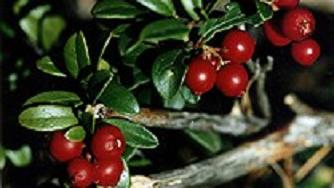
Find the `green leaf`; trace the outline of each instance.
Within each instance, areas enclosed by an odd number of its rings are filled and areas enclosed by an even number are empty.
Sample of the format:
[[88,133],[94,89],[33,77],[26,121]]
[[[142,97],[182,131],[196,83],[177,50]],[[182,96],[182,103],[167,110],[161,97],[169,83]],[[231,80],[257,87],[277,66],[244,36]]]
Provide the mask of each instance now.
[[23,18],[19,21],[19,24],[21,28],[25,33],[28,37],[31,42],[36,44],[38,41],[39,21],[45,13],[51,9],[52,8],[48,5],[42,5],[44,6],[39,6],[29,12],[28,15]]
[[85,38],[82,32],[80,32],[72,35],[68,40],[65,45],[64,50],[64,55],[65,63],[66,67],[71,74],[76,79],[78,75],[80,70],[87,66],[91,64],[89,56],[88,49]]
[[6,161],[6,155],[5,150],[1,145],[0,147],[0,170],[1,170],[5,167]]
[[100,71],[106,70],[106,71],[110,70],[110,65],[106,60],[102,59],[100,59],[97,65],[97,70]]
[[119,113],[126,114],[130,115],[138,113],[140,110],[139,105],[134,95],[124,87],[114,81],[111,81],[105,89],[101,96],[99,99],[103,104],[115,111]]
[[78,120],[77,119],[73,113],[71,108],[70,107],[66,107],[54,105],[42,105],[35,107],[31,107],[25,110],[20,114],[19,119],[20,124],[24,127],[37,131],[53,131],[65,129],[71,126],[78,124]]
[[152,164],[152,163],[149,159],[145,158],[141,158],[139,159],[134,159],[129,161],[128,164],[130,167],[142,167],[147,166]]
[[22,146],[20,149],[16,150],[6,150],[6,155],[11,162],[12,162],[14,166],[19,167],[23,167],[29,165],[32,160],[32,155],[30,147],[25,145],[26,146]]
[[66,139],[67,139],[74,142],[79,142],[84,140],[86,135],[86,133],[85,129],[81,126],[76,126],[72,127],[68,130],[66,131],[65,135]]
[[173,97],[169,99],[165,99],[164,102],[164,106],[165,108],[169,108],[173,109],[180,110],[183,108],[184,108],[185,104],[185,100],[182,95],[180,91],[178,91]]
[[256,1],[257,13],[249,17],[248,18],[247,22],[252,25],[256,27],[260,26],[262,24],[266,21],[272,18],[273,16],[273,11],[271,7],[266,4],[261,2],[257,0]]
[[190,17],[195,20],[199,20],[200,18],[195,10],[198,9],[202,9],[202,0],[181,0],[181,2],[184,8]]
[[135,89],[144,84],[148,83],[150,80],[150,78],[144,74],[140,68],[136,67],[134,67],[133,70],[133,74],[134,82],[132,86],[128,88],[130,89],[128,90],[132,90]]
[[181,20],[175,19],[165,19],[161,20],[155,21],[145,26],[141,32],[139,37],[139,41],[148,41],[153,43],[157,43],[161,41],[168,40],[177,40],[188,41],[189,39],[189,34],[190,30]]
[[166,16],[176,16],[176,13],[172,0],[135,0],[139,3],[146,7],[152,11],[153,11],[159,14]]
[[200,99],[200,96],[195,95],[187,86],[182,86],[181,91],[181,93],[183,97],[188,103],[193,104],[197,104]]
[[24,7],[28,4],[29,0],[18,0],[14,3],[13,7],[13,11],[15,15],[18,15],[22,9]]
[[199,34],[204,42],[208,41],[214,37],[214,35],[225,30],[231,29],[232,27],[240,25],[246,22],[247,20],[245,16],[241,11],[239,4],[235,2],[233,2],[226,5],[226,13],[223,17],[219,18],[213,18],[206,21],[201,25],[199,30]]
[[48,92],[43,92],[36,95],[28,99],[24,104],[25,105],[37,104],[46,103],[54,104],[69,105],[77,105],[82,103],[82,102],[79,96],[76,94],[72,92],[62,91],[46,91]]
[[158,146],[158,140],[155,135],[148,130],[144,127],[136,123],[121,119],[104,119],[104,122],[111,124],[118,127],[122,132],[125,136],[126,144],[132,147],[139,148],[154,148]]
[[130,146],[126,146],[126,148],[122,156],[123,156],[123,158],[127,161],[128,161],[136,154],[137,148],[132,147]]
[[66,74],[62,73],[54,64],[54,62],[49,58],[51,57],[46,56],[44,57],[43,57],[36,62],[37,68],[41,71],[48,74],[59,77],[66,77]]
[[145,12],[135,6],[123,0],[102,0],[102,1],[97,2],[92,11],[92,13],[96,18],[113,19],[126,19],[135,18],[139,15],[144,13]]
[[47,50],[49,50],[59,39],[59,37],[61,33],[65,28],[66,27],[66,23],[64,19],[62,17],[58,16],[50,16],[43,19],[41,27],[42,27],[42,32],[41,37],[42,35],[42,41],[43,47]]
[[109,85],[112,80],[113,80],[114,76],[114,74],[108,70],[99,70],[101,71],[97,71],[89,80],[88,87],[89,88],[88,91],[89,96],[94,99],[94,104],[99,99]]
[[219,134],[212,132],[197,131],[188,129],[184,131],[188,136],[198,143],[204,148],[210,152],[212,153],[216,153],[220,151],[222,148],[222,142],[220,137]]
[[127,162],[123,159],[122,158],[123,166],[124,168],[122,173],[120,177],[120,179],[115,188],[130,188],[130,174],[129,169],[127,165]]
[[178,49],[174,50],[172,50],[164,53],[156,58],[156,59],[153,64],[152,71],[152,79],[154,84],[156,88],[160,94],[164,99],[169,99],[173,97],[177,92],[181,86],[184,78],[185,68],[185,67],[182,63],[178,61],[182,51]]

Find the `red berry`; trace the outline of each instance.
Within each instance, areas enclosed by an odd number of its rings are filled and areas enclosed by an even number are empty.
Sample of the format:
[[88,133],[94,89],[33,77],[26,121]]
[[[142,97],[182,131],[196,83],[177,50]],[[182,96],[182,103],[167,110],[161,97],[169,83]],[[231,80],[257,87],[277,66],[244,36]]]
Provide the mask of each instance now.
[[225,96],[232,97],[238,97],[242,95],[245,91],[247,87],[248,83],[248,74],[246,70],[242,65],[238,64],[228,64],[221,68],[221,69],[218,73],[217,78],[216,85]]
[[284,46],[288,45],[291,41],[291,40],[284,36],[281,32],[271,21],[268,21],[264,23],[263,27],[266,38],[274,45],[277,46]]
[[280,9],[293,9],[297,7],[299,3],[299,0],[274,0],[273,3],[274,6]]
[[227,33],[222,43],[222,57],[226,60],[237,63],[244,63],[248,61],[253,55],[255,48],[255,46],[256,42],[248,32],[239,30],[232,30]]
[[121,156],[125,149],[126,144],[125,143],[125,139],[120,129],[114,126],[109,125],[101,128],[97,130],[92,139],[92,151],[95,157],[100,160],[101,159],[110,159],[115,157],[117,158],[121,157]]
[[196,95],[200,95],[212,89],[214,85],[216,78],[216,71],[214,66],[207,60],[205,60],[201,57],[196,57],[190,62],[188,70],[186,76],[185,81],[188,86]]
[[64,133],[59,131],[54,133],[50,143],[50,151],[53,157],[57,160],[62,162],[67,161],[71,159],[75,158],[81,155],[84,144],[81,142],[76,142],[70,141],[65,138]]
[[71,178],[71,182],[73,187],[82,188],[87,187],[94,182],[94,166],[86,160],[81,158],[76,158],[70,162],[67,168],[68,173]]
[[282,31],[285,36],[292,40],[299,41],[304,39],[308,37],[314,32],[316,23],[315,19],[311,11],[308,10],[303,8],[296,8],[298,9],[291,10],[286,13],[283,17],[281,25]]
[[292,44],[291,53],[295,61],[302,65],[308,66],[314,64],[320,55],[320,47],[318,43],[315,40],[311,39],[306,39],[306,40]]
[[95,183],[102,186],[115,186],[118,182],[122,173],[123,169],[123,164],[120,158],[116,158],[109,160],[105,160],[99,161],[96,163],[95,170]]

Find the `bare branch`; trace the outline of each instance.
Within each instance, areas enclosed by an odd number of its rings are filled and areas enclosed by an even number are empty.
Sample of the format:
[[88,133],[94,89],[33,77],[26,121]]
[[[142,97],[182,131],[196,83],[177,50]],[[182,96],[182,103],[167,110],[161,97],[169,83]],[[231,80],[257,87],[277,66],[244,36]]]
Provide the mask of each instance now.
[[188,128],[196,130],[209,131],[215,131],[220,133],[234,135],[234,136],[245,135],[251,134],[259,131],[268,124],[267,120],[262,119],[252,116],[248,117],[241,115],[212,115],[204,113],[184,112],[176,112],[157,110],[152,110],[147,108],[143,108],[140,113],[134,116],[126,116],[110,111],[106,113],[105,117],[109,118],[114,117],[124,118],[130,120],[134,122],[140,123],[148,127],[156,127],[170,129],[186,129]]
[[[259,140],[242,145],[226,153],[217,156],[213,158],[198,162],[182,168],[151,175],[147,177],[150,181],[152,187],[157,187],[161,188],[170,187],[176,188],[191,187],[210,187],[224,183],[249,173],[254,170],[265,167],[283,159],[288,158],[296,153],[311,147],[334,144],[334,114],[324,113],[310,114],[304,115],[300,114],[293,119],[286,129],[275,132]],[[146,188],[150,187],[148,183]]]

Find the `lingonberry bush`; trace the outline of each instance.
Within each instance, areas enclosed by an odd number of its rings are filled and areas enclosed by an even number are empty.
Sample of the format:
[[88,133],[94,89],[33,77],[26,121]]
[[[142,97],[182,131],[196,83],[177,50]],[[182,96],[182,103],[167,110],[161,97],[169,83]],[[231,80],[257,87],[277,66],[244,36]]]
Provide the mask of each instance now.
[[[236,136],[254,135],[264,128],[271,120],[269,104],[265,89],[265,74],[272,69],[272,59],[268,53],[262,53],[259,45],[259,36],[254,31],[262,32],[267,43],[278,49],[284,48],[286,56],[290,56],[295,61],[291,65],[306,68],[316,63],[321,53],[320,45],[312,36],[316,29],[317,22],[311,10],[299,7],[299,0],[250,1],[152,0],[98,0],[91,10],[92,18],[90,28],[81,25],[74,31],[62,16],[55,16],[50,5],[35,5],[18,24],[37,53],[36,69],[51,77],[51,83],[46,90],[28,98],[22,105],[18,119],[21,126],[29,130],[45,136],[46,145],[44,151],[50,163],[62,171],[55,176],[57,186],[78,187],[87,187],[91,186],[124,188],[141,184],[145,187],[156,185],[163,187],[189,187],[217,185],[231,180],[248,172],[232,172],[225,175],[214,171],[205,172],[213,162],[194,164],[188,168],[144,177],[130,172],[131,167],[145,166],[150,163],[149,157],[145,156],[145,150],[151,150],[168,141],[165,135],[150,127],[177,129],[183,129],[185,134],[207,152],[206,158],[218,155],[217,159],[230,149],[234,147],[224,142],[219,133]],[[208,114],[200,106],[209,98],[205,95],[219,97],[234,104],[224,108],[225,112],[232,110],[231,117]],[[195,174],[199,169],[209,177],[207,179],[200,172],[198,177],[192,175],[187,179],[192,168]],[[28,2],[21,1],[16,6],[17,11]],[[67,27],[70,34],[65,37],[60,35]],[[175,143],[170,155],[177,151]],[[184,110],[198,112],[189,113]]]

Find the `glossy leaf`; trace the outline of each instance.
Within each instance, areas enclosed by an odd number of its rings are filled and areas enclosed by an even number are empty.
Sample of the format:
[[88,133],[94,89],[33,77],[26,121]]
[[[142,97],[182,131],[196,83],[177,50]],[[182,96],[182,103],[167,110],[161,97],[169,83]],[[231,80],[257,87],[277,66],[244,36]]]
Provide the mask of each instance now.
[[68,40],[65,45],[64,50],[64,54],[65,64],[67,69],[75,79],[78,75],[80,70],[89,65],[90,65],[90,59],[88,51],[88,49],[85,38],[82,32],[78,32],[80,33],[73,34]]
[[266,21],[272,18],[273,16],[273,11],[271,7],[266,4],[261,2],[257,0],[256,2],[257,12],[257,13],[249,17],[248,18],[247,22],[255,27],[257,27],[261,25]]
[[23,167],[29,165],[32,160],[32,155],[30,147],[25,145],[26,146],[23,146],[17,150],[6,150],[6,155],[11,162],[12,162],[14,166],[19,167]]
[[135,18],[139,15],[145,12],[135,6],[123,0],[101,0],[95,5],[92,11],[92,13],[96,18],[113,19],[124,19]]
[[158,140],[156,136],[144,127],[136,123],[121,119],[104,119],[105,122],[116,126],[121,130],[125,137],[126,142],[129,146],[137,148],[154,148],[158,146]]
[[126,114],[130,115],[138,113],[140,109],[139,110],[139,105],[134,95],[124,87],[116,82],[112,81],[107,86],[99,99],[103,104],[115,111],[119,113]]
[[165,99],[164,102],[164,106],[165,108],[169,108],[173,109],[180,110],[183,108],[184,108],[185,104],[185,100],[182,95],[180,91],[178,91],[173,97],[169,99]]
[[123,158],[127,161],[129,161],[135,154],[137,150],[138,149],[130,146],[126,146],[126,148],[122,156],[123,156]]
[[67,139],[71,141],[76,142],[83,141],[85,139],[86,133],[85,129],[81,126],[75,126],[66,131],[65,135],[66,139]]
[[1,146],[0,147],[0,170],[1,170],[5,167],[6,161],[6,157],[5,148]]
[[48,74],[59,77],[66,77],[66,74],[65,74],[58,69],[54,64],[54,62],[49,58],[51,57],[46,56],[40,59],[36,62],[37,68],[41,71]]
[[24,104],[24,105],[41,104],[45,103],[44,104],[48,103],[52,104],[71,105],[77,105],[82,103],[81,99],[80,98],[77,94],[71,92],[65,91],[46,91],[48,92],[43,92],[36,95],[28,99]]
[[190,30],[181,20],[175,19],[165,19],[161,20],[155,21],[149,24],[144,27],[140,34],[139,40],[142,41],[149,41],[153,43],[157,43],[161,41],[168,40],[177,40],[188,41],[189,39],[189,34]]
[[176,13],[172,0],[135,0],[139,3],[146,7],[152,11],[153,11],[159,14],[166,16],[175,16],[176,14]]
[[204,148],[210,152],[212,153],[216,153],[222,149],[222,142],[220,137],[218,133],[211,132],[197,131],[188,129],[184,131],[188,136],[198,143]]
[[245,23],[247,20],[245,16],[241,11],[239,4],[235,2],[233,2],[226,5],[226,13],[223,17],[219,18],[213,18],[206,21],[201,25],[199,31],[199,35],[201,36],[203,41],[208,41],[211,39],[219,32],[230,29],[241,24]]
[[62,31],[64,30],[66,26],[66,22],[65,21],[62,17],[58,16],[48,16],[42,20],[41,26],[42,28],[41,37],[42,44],[44,48],[44,49],[48,50],[58,41]]
[[73,113],[71,108],[69,107],[60,106],[54,105],[42,105],[35,107],[31,107],[25,110],[20,114],[19,119],[20,124],[24,127],[30,129],[37,131],[52,131],[61,130],[77,124],[78,120],[77,119]]
[[183,97],[188,103],[193,104],[198,104],[196,103],[200,100],[200,96],[195,95],[187,86],[182,86],[181,91],[180,91]]
[[195,20],[199,20],[200,18],[196,11],[196,9],[202,9],[202,0],[181,0],[181,2],[184,8],[190,17]]
[[160,94],[163,98],[168,99],[172,98],[178,91],[182,84],[184,77],[185,70],[185,66],[181,64],[183,63],[182,62],[178,62],[179,56],[180,56],[182,51],[180,50],[172,50],[167,52],[166,52],[159,56],[158,56],[154,62],[152,69],[152,78],[154,85]]

